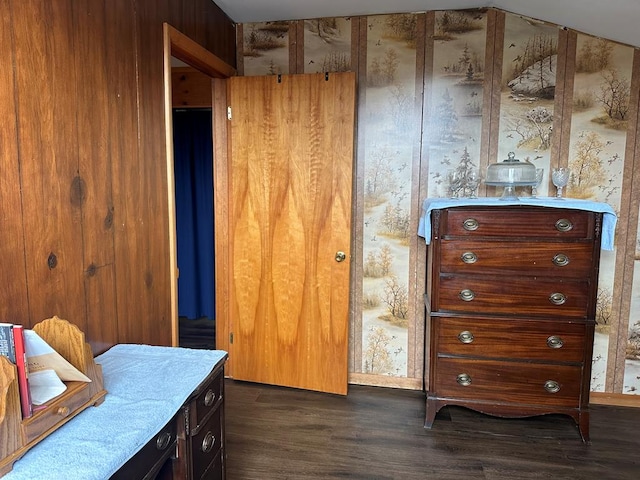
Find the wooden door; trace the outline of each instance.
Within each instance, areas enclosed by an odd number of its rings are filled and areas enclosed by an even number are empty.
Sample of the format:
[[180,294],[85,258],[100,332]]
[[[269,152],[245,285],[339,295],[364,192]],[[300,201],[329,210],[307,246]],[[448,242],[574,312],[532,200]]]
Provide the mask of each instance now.
[[[355,99],[355,76],[351,73],[255,77],[234,77],[229,80],[230,126],[230,329],[233,339],[229,346],[233,379],[343,394],[347,393],[348,318],[350,257],[351,203]],[[336,261],[337,252],[344,252],[346,260]]]

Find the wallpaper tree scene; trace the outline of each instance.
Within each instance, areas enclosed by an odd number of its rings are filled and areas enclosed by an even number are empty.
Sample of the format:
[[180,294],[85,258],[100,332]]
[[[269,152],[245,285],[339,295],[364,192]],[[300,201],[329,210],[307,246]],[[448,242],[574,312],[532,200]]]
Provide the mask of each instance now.
[[243,29],[244,37],[242,44],[242,52],[244,75],[250,76],[255,75],[264,75],[285,74],[289,73],[289,22],[262,22],[249,25]]
[[342,72],[351,70],[351,18],[324,18],[304,21],[304,73]]
[[[638,122],[638,93],[632,90],[640,74],[638,49],[492,8],[253,24],[242,25],[242,65],[245,76],[287,73],[295,54],[299,71],[288,73],[307,73],[355,70],[358,74],[357,167],[359,184],[354,198],[358,253],[355,299],[351,327],[356,336],[354,373],[367,374],[383,386],[393,377],[402,386],[419,387],[422,375],[424,311],[416,300],[425,281],[412,282],[424,275],[424,265],[416,265],[417,252],[424,248],[424,239],[415,240],[419,212],[425,193],[427,197],[467,197],[502,194],[495,187],[485,188],[482,180],[488,164],[506,159],[509,153],[544,170],[538,196],[553,196],[556,192],[549,175],[552,168],[565,165],[572,172],[565,196],[609,203],[616,212],[627,211],[635,194],[625,175],[634,170],[633,146],[640,138]],[[633,217],[633,231],[617,230],[614,251],[602,251],[601,257],[592,379],[592,391],[638,394],[640,390],[640,227]],[[623,275],[634,285],[625,299],[619,294]],[[626,254],[627,237],[636,242],[633,255]],[[532,195],[530,186],[517,189],[520,196]],[[292,31],[305,40],[289,44]]]
[[630,318],[628,330],[628,340],[625,351],[625,363],[624,376],[623,393],[640,394],[640,228],[637,233],[636,245],[634,258],[633,293],[631,304]]
[[[633,62],[633,48],[585,35],[578,35],[577,41],[571,124],[571,139],[568,165],[571,173],[567,193],[570,197],[587,199],[608,203],[619,213],[621,205],[622,176],[625,163],[631,78]],[[613,317],[612,305],[614,282],[616,273],[615,252],[602,251],[598,289],[597,322],[594,346],[592,378],[592,391],[605,391],[607,363],[610,349],[609,342]],[[631,366],[625,373],[626,383],[635,377],[635,386],[639,381],[637,377],[640,372],[636,365],[636,372]]]
[[[506,159],[509,152],[516,152],[516,158],[533,163],[536,167],[544,169],[543,181],[537,194],[546,196],[545,181],[549,179],[551,146],[553,131],[555,90],[558,58],[558,27],[549,25],[514,15],[507,15],[505,19],[505,31],[503,49],[503,61],[501,89],[500,122],[498,145],[498,160]],[[527,195],[531,190],[522,188],[519,195]]]
[[415,100],[416,44],[416,15],[371,16],[367,20],[367,44],[366,85],[360,85],[365,89],[366,103],[364,123],[366,130],[364,144],[363,254],[362,309],[362,372],[380,375],[407,376],[407,364],[409,313],[409,237],[414,234],[410,229],[411,180],[413,149],[412,136],[416,119],[411,117]]
[[435,13],[432,86],[430,91],[432,112],[429,122],[429,196],[471,197],[477,194],[481,174],[479,162],[481,143],[483,103],[484,99],[484,69],[486,34],[486,13],[481,11],[446,11]]

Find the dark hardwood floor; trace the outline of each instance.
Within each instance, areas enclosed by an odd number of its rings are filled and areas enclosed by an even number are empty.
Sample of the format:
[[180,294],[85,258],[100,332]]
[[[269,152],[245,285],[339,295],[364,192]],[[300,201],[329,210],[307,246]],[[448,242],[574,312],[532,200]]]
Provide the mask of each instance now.
[[179,344],[181,347],[201,349],[215,349],[215,320],[204,317],[196,319],[189,319],[185,317],[179,317]]
[[591,445],[583,445],[573,420],[567,416],[553,415],[522,419],[502,419],[484,415],[459,407],[445,407],[440,411],[431,430],[424,429],[424,396],[422,392],[351,385],[347,397],[226,380],[227,480],[343,479],[394,480],[430,479],[485,480],[550,479],[611,480],[640,479],[640,409],[596,405],[591,407]]

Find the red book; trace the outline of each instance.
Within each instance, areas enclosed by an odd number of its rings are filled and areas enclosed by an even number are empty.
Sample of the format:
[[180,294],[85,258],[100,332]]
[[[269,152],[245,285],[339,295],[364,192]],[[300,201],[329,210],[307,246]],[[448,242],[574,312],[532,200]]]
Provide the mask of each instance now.
[[31,400],[31,395],[29,386],[27,360],[24,337],[23,325],[14,325],[13,329],[16,354],[16,362],[18,382],[22,413],[23,418],[28,418],[32,416],[33,412],[33,408]]

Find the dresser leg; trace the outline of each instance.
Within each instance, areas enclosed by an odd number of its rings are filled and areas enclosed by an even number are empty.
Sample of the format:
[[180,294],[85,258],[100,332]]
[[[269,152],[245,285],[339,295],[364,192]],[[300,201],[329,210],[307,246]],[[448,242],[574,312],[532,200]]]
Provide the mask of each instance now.
[[435,400],[427,398],[425,404],[425,421],[424,428],[431,429],[437,412],[437,403]]
[[581,411],[578,415],[578,426],[581,437],[584,443],[588,445],[591,445],[589,430],[589,411]]

